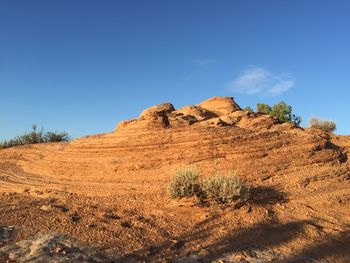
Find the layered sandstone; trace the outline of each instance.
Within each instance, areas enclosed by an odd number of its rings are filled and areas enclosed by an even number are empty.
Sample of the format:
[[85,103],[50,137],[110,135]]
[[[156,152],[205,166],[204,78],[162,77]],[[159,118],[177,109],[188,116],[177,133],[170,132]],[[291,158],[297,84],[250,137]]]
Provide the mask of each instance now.
[[[350,148],[349,138],[330,134],[311,129],[306,129],[287,123],[281,124],[268,115],[243,111],[231,97],[215,97],[201,103],[176,109],[171,103],[163,103],[144,110],[137,119],[120,122],[113,132],[80,138],[68,143],[39,144],[0,150],[0,192],[9,195],[0,217],[0,223],[22,224],[26,235],[38,232],[42,227],[74,236],[86,242],[96,242],[103,237],[106,246],[112,244],[121,252],[127,248],[133,250],[170,239],[185,239],[187,248],[194,250],[205,247],[219,250],[224,247],[248,245],[253,243],[265,248],[272,243],[279,252],[301,251],[328,238],[334,238],[338,248],[345,247],[350,219],[350,177],[348,155]],[[203,177],[235,171],[253,190],[253,199],[248,206],[237,211],[220,212],[187,205],[178,206],[178,201],[172,201],[166,190],[173,170],[180,165],[193,165],[199,168]],[[70,223],[66,214],[59,211],[61,204],[48,213],[59,216],[60,224],[42,219],[42,213],[34,201],[37,196],[41,198],[54,196],[68,207],[78,207],[84,224]],[[89,208],[90,203],[96,203],[96,207],[115,211],[131,220],[129,228],[111,221],[106,223],[103,215],[97,222],[91,221],[105,210]],[[101,228],[90,228],[89,224],[98,224],[102,220],[112,232]],[[329,244],[329,251],[340,253],[339,249]],[[28,198],[18,194],[18,200],[8,194],[24,193]],[[240,238],[229,237],[228,231],[237,234]],[[15,206],[14,211],[5,207]]]

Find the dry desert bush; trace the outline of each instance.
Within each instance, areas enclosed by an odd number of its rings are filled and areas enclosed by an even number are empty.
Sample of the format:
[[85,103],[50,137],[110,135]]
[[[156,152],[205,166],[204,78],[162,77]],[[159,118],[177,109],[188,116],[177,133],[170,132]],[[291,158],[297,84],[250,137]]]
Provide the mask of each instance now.
[[309,122],[310,122],[311,129],[312,128],[319,129],[324,131],[327,132],[334,132],[336,128],[336,123],[332,121],[328,120],[323,120],[316,118],[311,118]]
[[197,194],[199,190],[199,172],[197,168],[195,167],[180,167],[175,170],[173,177],[170,182],[169,186],[169,190],[171,197],[176,198],[188,197],[193,196]]
[[226,204],[239,203],[243,203],[249,199],[250,195],[250,189],[245,185],[243,183],[238,176],[231,172],[226,175],[213,177],[202,180],[199,179],[199,170],[195,167],[182,167],[175,170],[175,173],[169,184],[169,190],[171,197],[175,198],[190,197],[194,196],[200,198],[201,200],[205,199],[213,203]]
[[249,188],[244,185],[238,176],[231,172],[227,175],[217,176],[203,180],[202,185],[201,183],[201,188],[206,198],[217,203],[221,203],[223,204],[237,202],[244,202],[248,200],[250,195]]

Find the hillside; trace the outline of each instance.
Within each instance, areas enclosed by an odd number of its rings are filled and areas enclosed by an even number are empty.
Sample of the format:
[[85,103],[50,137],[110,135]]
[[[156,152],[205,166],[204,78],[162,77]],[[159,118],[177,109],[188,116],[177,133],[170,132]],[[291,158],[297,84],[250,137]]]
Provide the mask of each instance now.
[[[124,121],[118,124],[114,132],[83,137],[68,143],[37,144],[0,150],[0,227],[16,226],[12,238],[5,239],[6,230],[0,230],[0,259],[10,258],[9,248],[18,241],[31,238],[40,231],[63,234],[95,249],[111,260],[123,262],[148,261],[168,261],[176,259],[183,262],[197,262],[223,259],[227,262],[266,262],[273,259],[285,262],[310,262],[322,259],[326,262],[350,262],[350,163],[348,156],[350,149],[350,137],[333,135],[312,129],[304,129],[288,123],[280,124],[269,115],[246,112],[230,97],[215,97],[198,104],[176,109],[169,102],[145,109],[137,119]],[[252,188],[252,199],[240,209],[229,207],[202,207],[193,205],[195,200],[172,200],[167,192],[167,186],[173,170],[182,165],[196,165],[205,178],[233,170]],[[70,252],[55,251],[62,257],[69,257]],[[86,259],[93,261],[108,261],[102,257]],[[19,262],[23,255],[11,257]]]

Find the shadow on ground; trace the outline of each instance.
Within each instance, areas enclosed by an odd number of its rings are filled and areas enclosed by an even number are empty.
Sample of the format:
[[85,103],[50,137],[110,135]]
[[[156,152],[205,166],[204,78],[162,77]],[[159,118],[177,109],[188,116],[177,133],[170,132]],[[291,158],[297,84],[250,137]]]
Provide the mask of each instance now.
[[[326,257],[346,258],[350,261],[350,231],[342,232],[333,236],[329,236],[320,243],[315,242],[301,251],[296,251],[289,254],[281,255],[277,255],[273,253],[275,248],[302,237],[307,238],[306,227],[318,227],[317,223],[311,220],[304,220],[291,222],[280,224],[274,221],[263,222],[250,227],[227,233],[224,237],[215,240],[206,246],[196,249],[186,250],[187,246],[193,248],[197,244],[204,244],[203,240],[212,240],[215,233],[221,229],[220,216],[216,215],[208,218],[200,222],[184,233],[160,244],[154,245],[136,252],[120,260],[122,261],[137,260],[148,262],[163,260],[167,262],[197,262],[191,259],[191,255],[199,255],[198,262],[210,262],[221,258],[226,254],[235,254],[244,253],[252,249],[257,249],[260,251],[271,251],[271,259],[275,262],[318,262]],[[274,188],[262,187],[251,189],[254,197],[249,203],[267,207],[277,203],[283,203],[287,202],[286,194]],[[258,262],[266,262],[264,261],[255,261]],[[337,262],[345,262],[341,260]]]
[[258,186],[260,187],[257,187],[251,188],[251,198],[248,203],[250,204],[263,205],[273,205],[279,203],[287,203],[288,201],[286,194],[278,189],[274,187]]
[[[307,225],[314,225],[313,221],[299,221],[278,225],[273,225],[269,223],[261,223],[253,227],[229,233],[224,237],[203,248],[191,250],[186,254],[184,246],[188,243],[201,243],[213,234],[217,227],[214,222],[217,220],[214,216],[198,224],[186,233],[171,240],[162,243],[137,252],[121,260],[121,262],[127,261],[133,259],[147,262],[160,260],[180,262],[190,262],[191,255],[200,255],[197,262],[212,262],[213,260],[222,259],[223,255],[244,253],[248,251],[270,251],[270,257],[268,261],[272,260],[275,262],[318,262],[327,257],[339,258],[339,262],[350,262],[350,231],[342,232],[334,236],[330,236],[323,242],[313,244],[305,248],[301,251],[297,251],[291,255],[286,254],[284,255],[274,253],[274,248],[287,243],[299,237],[303,234]],[[205,228],[208,223],[213,226]],[[258,261],[258,256],[256,262],[264,262],[266,261]],[[251,263],[256,261],[247,261]]]

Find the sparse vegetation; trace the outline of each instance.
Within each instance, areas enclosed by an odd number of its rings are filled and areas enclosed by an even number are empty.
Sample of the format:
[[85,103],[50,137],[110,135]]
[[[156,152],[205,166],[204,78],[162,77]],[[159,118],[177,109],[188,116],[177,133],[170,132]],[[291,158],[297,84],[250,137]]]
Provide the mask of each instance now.
[[224,203],[243,202],[249,199],[250,192],[248,188],[242,183],[238,176],[232,173],[231,174],[209,178],[202,181],[201,187],[204,194],[206,198],[217,203]]
[[323,120],[316,118],[312,118],[309,120],[311,128],[319,129],[324,131],[327,132],[334,132],[336,129],[336,123],[332,121],[328,120]]
[[256,107],[257,112],[268,114],[270,114],[272,110],[270,106],[267,104],[262,103],[258,103]]
[[177,198],[188,197],[196,195],[199,191],[199,184],[198,177],[199,173],[197,168],[195,167],[181,167],[177,169],[176,169],[173,176],[172,180],[170,181],[169,188],[170,194],[173,198]]
[[294,115],[296,114],[292,114],[292,107],[284,102],[280,102],[272,106],[267,105],[269,104],[259,103],[257,105],[257,112],[268,114],[272,116],[282,123],[289,122],[291,122],[299,126],[302,120],[303,119],[299,116]]
[[56,142],[69,141],[70,139],[70,135],[69,137],[68,133],[64,132],[56,133],[58,132],[46,132],[43,137],[43,142]]
[[176,169],[174,176],[170,182],[169,187],[171,197],[176,198],[189,197],[194,196],[200,198],[201,200],[205,199],[209,201],[222,204],[243,203],[249,199],[250,193],[249,188],[243,184],[239,177],[231,173],[227,175],[208,178],[201,181],[199,179],[199,173],[197,168],[189,167],[185,168]]
[[250,107],[248,106],[244,108],[243,111],[249,113],[253,113],[253,109]]
[[32,131],[29,133],[25,133],[24,135],[18,136],[13,139],[6,141],[1,142],[0,145],[0,149],[3,148],[8,148],[16,146],[41,143],[57,142],[68,141],[70,140],[70,136],[65,132],[59,132],[61,133],[53,132],[46,132],[45,134],[43,129],[39,130],[37,130],[37,125],[33,124],[35,125],[32,125]]

